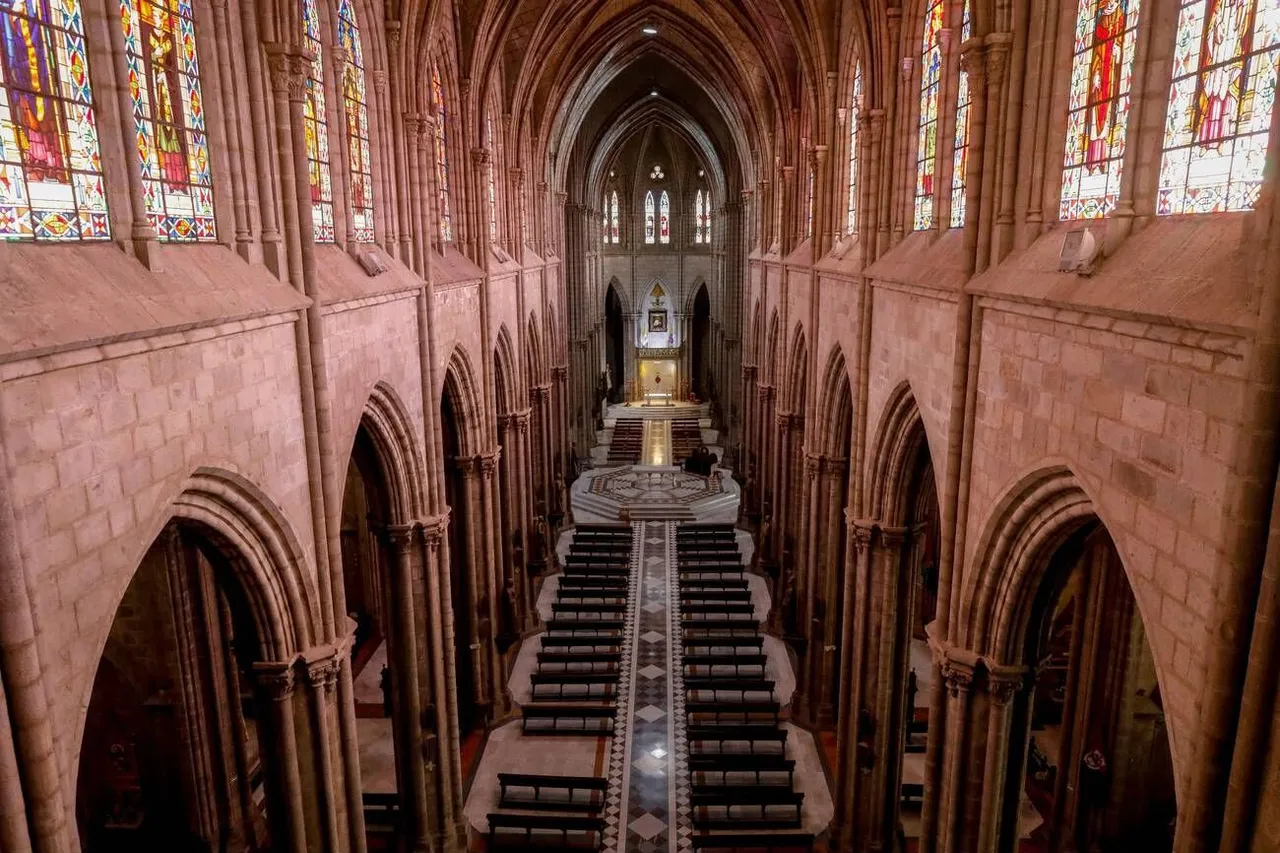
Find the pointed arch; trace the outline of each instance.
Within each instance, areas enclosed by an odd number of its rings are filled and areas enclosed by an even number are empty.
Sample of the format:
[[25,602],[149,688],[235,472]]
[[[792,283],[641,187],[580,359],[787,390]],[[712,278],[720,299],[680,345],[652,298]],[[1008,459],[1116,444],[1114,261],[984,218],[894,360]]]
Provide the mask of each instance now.
[[443,390],[449,394],[454,406],[454,413],[457,419],[459,449],[460,455],[475,455],[481,451],[483,445],[482,438],[485,428],[485,416],[477,374],[464,348],[460,345],[453,350],[445,374]]
[[932,460],[925,425],[909,382],[904,380],[890,394],[878,424],[868,457],[870,466],[866,480],[865,506],[869,507],[869,516],[891,525],[901,524],[908,514],[911,500],[912,468],[921,453],[928,455],[935,471],[939,470]]
[[644,242],[647,244],[654,244],[655,240],[655,204],[653,192],[651,190],[646,192],[644,200]]
[[[417,439],[418,429],[409,417],[402,401],[391,386],[381,381],[374,385],[366,401],[359,426],[365,429],[372,441],[386,478],[390,501],[389,511],[391,523],[403,524],[424,516],[427,512],[425,455]],[[353,433],[351,444],[356,440]]]
[[789,351],[785,397],[786,402],[784,409],[798,415],[802,414],[806,411],[808,378],[808,352],[806,336],[803,326],[798,323],[792,336],[792,343]]
[[768,368],[768,379],[776,385],[779,378],[779,316],[775,307],[769,322],[766,349],[764,355]]
[[364,56],[360,29],[354,0],[339,0],[337,22],[338,45],[344,49],[340,79],[345,121],[344,137],[347,144],[347,156],[349,180],[348,199],[354,228],[351,238],[358,243],[371,243],[375,240],[373,184]]
[[[145,544],[134,558],[134,571],[169,522],[176,520],[197,524],[227,560],[248,602],[261,647],[261,660],[286,662],[321,639],[318,594],[314,588],[313,563],[305,554],[301,543],[275,503],[256,485],[238,473],[203,465],[195,470],[180,486],[176,497],[153,518]],[[119,591],[124,595],[126,584]]]
[[495,371],[494,375],[495,413],[499,415],[507,414],[518,409],[518,382],[517,361],[510,333],[504,323],[499,329],[493,352]]
[[836,344],[829,355],[823,376],[817,410],[820,418],[816,444],[822,454],[836,458],[849,456],[848,438],[852,427],[853,407],[852,388],[844,355],[840,345]]

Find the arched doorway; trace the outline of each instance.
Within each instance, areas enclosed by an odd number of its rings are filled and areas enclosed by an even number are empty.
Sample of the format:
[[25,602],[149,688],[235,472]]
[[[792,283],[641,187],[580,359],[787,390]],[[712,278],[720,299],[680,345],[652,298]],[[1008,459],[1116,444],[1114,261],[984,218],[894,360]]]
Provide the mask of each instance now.
[[194,522],[172,521],[143,558],[118,607],[96,676],[87,713],[78,773],[76,811],[81,847],[87,853],[284,849],[290,832],[277,743],[281,737],[269,695],[256,687],[254,666],[264,659],[253,608],[211,531]]
[[1173,772],[1164,712],[1154,661],[1140,614],[1114,542],[1100,522],[1091,518],[1047,557],[1040,584],[1027,610],[1021,661],[1030,674],[1010,707],[1008,779],[1002,802],[999,851],[1035,853],[1064,850],[1166,853],[1171,850],[1176,809]]
[[710,307],[709,296],[704,282],[699,288],[694,298],[693,307],[690,346],[692,385],[694,393],[702,400],[709,400],[714,392],[714,378],[708,356],[710,349]]
[[613,282],[607,289],[605,304],[605,339],[606,361],[609,371],[609,379],[608,398],[611,403],[623,402],[626,376],[624,356],[625,352],[625,328],[622,304]]

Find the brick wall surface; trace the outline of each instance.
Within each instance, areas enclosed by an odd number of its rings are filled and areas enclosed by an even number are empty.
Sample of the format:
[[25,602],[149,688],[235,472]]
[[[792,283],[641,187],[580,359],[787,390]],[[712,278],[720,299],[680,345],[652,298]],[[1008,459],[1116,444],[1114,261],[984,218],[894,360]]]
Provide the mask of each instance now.
[[82,722],[98,661],[119,603],[146,550],[162,528],[186,477],[200,465],[238,472],[270,497],[284,523],[294,531],[305,555],[304,577],[314,584],[314,557],[310,529],[307,476],[293,324],[284,323],[12,379],[3,385],[4,432],[20,546],[34,595],[33,604],[55,731],[65,772],[74,780]]
[[1178,779],[1184,784],[1189,768],[1186,757],[1199,716],[1200,695],[1206,680],[1203,651],[1227,529],[1224,505],[1231,456],[1242,413],[1243,346],[1238,340],[1128,323],[1077,313],[1029,312],[1008,304],[993,304],[984,310],[981,329],[981,354],[966,546],[969,563],[996,499],[1017,479],[1052,460],[1064,462],[1082,483],[1119,550],[1155,655]]

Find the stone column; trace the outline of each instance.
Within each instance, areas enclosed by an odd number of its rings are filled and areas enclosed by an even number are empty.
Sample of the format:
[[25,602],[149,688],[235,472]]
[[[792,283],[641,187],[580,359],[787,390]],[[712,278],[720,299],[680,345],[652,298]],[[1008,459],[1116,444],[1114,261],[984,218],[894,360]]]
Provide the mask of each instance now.
[[[820,630],[815,631],[815,639],[821,643],[821,665],[815,668],[816,685],[810,690],[811,701],[817,706],[818,724],[824,727],[832,725],[835,719],[833,687],[841,640],[836,631],[837,621],[833,618],[838,607],[843,617],[843,604],[840,595],[840,575],[845,567],[836,563],[840,543],[844,535],[841,528],[842,486],[846,473],[847,462],[843,458],[825,457],[821,476],[825,502],[817,556],[819,572],[816,582],[821,584],[823,605],[816,617]],[[841,635],[845,631],[841,621]]]
[[535,527],[533,523],[532,468],[529,443],[529,432],[531,413],[528,408],[515,414],[516,438],[519,455],[519,463],[516,467],[516,473],[519,480],[518,497],[518,522],[521,532],[520,547],[521,557],[514,569],[520,574],[519,587],[522,598],[522,631],[533,629],[537,622],[537,615],[534,596],[534,585],[531,580],[528,569]]
[[288,853],[309,853],[305,822],[304,797],[299,766],[294,714],[294,674],[291,662],[254,664],[257,685],[269,715],[272,749],[263,751],[264,766],[270,781],[268,811],[272,826],[273,847]]
[[876,638],[867,644],[866,651],[873,663],[868,673],[867,699],[863,700],[877,724],[874,739],[875,766],[870,773],[866,798],[870,817],[869,838],[873,850],[892,843],[886,835],[891,829],[889,817],[898,814],[897,793],[900,789],[900,754],[906,711],[899,712],[903,698],[905,637],[909,637],[909,628],[903,625],[900,609],[903,583],[902,557],[908,533],[905,528],[880,526],[876,544],[873,548],[871,573],[874,579],[869,588],[869,594],[876,597],[870,605],[877,608],[877,617],[869,628]]
[[498,511],[496,474],[501,452],[495,448],[479,456],[481,479],[480,497],[483,503],[481,511],[485,529],[483,554],[488,593],[489,634],[487,639],[493,706],[492,719],[499,719],[506,714],[508,705],[505,687],[505,667],[496,642],[501,623],[500,609],[504,585],[502,580],[498,525],[495,517]]
[[988,702],[988,728],[986,742],[980,822],[978,832],[978,851],[998,850],[1008,767],[1008,749],[1011,736],[1010,725],[1010,705],[1027,684],[1024,672],[1020,667],[989,671],[985,686]]
[[388,650],[393,693],[395,755],[400,771],[398,775],[408,789],[400,792],[401,809],[407,818],[409,844],[414,853],[423,853],[433,847],[429,842],[430,818],[426,793],[427,783],[423,761],[423,738],[417,637],[414,610],[414,552],[418,545],[418,531],[414,525],[393,525],[386,528],[394,556],[390,570],[394,604],[391,620],[392,631]]
[[797,682],[796,710],[801,717],[812,722],[814,707],[814,671],[821,668],[816,664],[821,659],[820,628],[814,611],[817,577],[817,539],[821,530],[819,519],[821,500],[819,479],[823,466],[823,456],[806,451],[804,455],[804,474],[802,499],[808,509],[800,516],[800,530],[797,540],[796,560],[799,564],[797,584],[801,587],[802,602],[797,604],[799,632],[806,640]]
[[307,681],[313,751],[313,769],[317,782],[318,817],[322,835],[322,849],[337,852],[344,847],[338,827],[338,798],[334,782],[333,757],[330,738],[329,697],[334,691],[340,659],[335,655],[333,647],[321,647],[315,650],[316,657],[304,653],[304,671]]
[[220,837],[218,806],[216,799],[215,771],[210,740],[210,717],[205,700],[205,676],[200,662],[209,658],[210,648],[197,636],[197,619],[200,614],[198,599],[200,590],[191,588],[201,580],[193,576],[195,563],[189,561],[177,528],[170,524],[162,534],[165,574],[176,653],[178,698],[177,704],[178,718],[190,771],[190,789],[186,792],[196,829],[207,844],[218,844]]
[[502,457],[500,464],[501,475],[499,492],[502,496],[503,524],[501,528],[502,579],[504,588],[509,588],[513,620],[511,629],[515,634],[520,632],[526,617],[523,587],[523,569],[517,562],[523,562],[524,548],[523,540],[524,528],[520,507],[521,468],[523,463],[516,414],[498,415],[498,427]]
[[[938,838],[938,850],[942,853],[958,853],[958,845],[961,814],[964,803],[964,780],[970,766],[966,758],[968,750],[968,725],[970,688],[974,675],[974,663],[953,657],[955,650],[948,650],[942,673],[947,692],[947,730],[948,738],[942,777],[942,789],[939,793],[939,824],[941,832]],[[935,732],[929,731],[930,740]]]
[[447,506],[442,514],[427,519],[423,526],[426,542],[427,565],[426,569],[432,689],[435,698],[435,726],[441,740],[442,782],[441,791],[444,804],[442,827],[450,827],[453,844],[443,843],[443,849],[464,849],[466,836],[463,808],[455,656],[455,631],[453,618],[450,561],[446,532],[449,521]]
[[866,646],[870,577],[870,552],[875,528],[868,523],[856,520],[846,511],[847,550],[846,555],[846,573],[853,576],[847,579],[844,601],[845,641],[842,648],[840,698],[841,719],[837,734],[838,764],[836,774],[836,789],[835,839],[840,849],[853,849],[861,830],[858,819],[860,799],[862,795],[860,748],[860,718],[863,705],[863,676],[867,663]]
[[477,527],[483,527],[481,487],[479,481],[480,469],[478,457],[457,459],[463,475],[461,502],[466,523],[465,545],[467,596],[467,606],[472,608],[474,617],[470,621],[470,658],[473,671],[474,702],[483,709],[491,703],[488,695],[489,679],[485,662],[484,643],[485,636],[481,634],[481,625],[487,617],[489,608],[484,596],[487,585],[483,577],[486,566],[484,550]]

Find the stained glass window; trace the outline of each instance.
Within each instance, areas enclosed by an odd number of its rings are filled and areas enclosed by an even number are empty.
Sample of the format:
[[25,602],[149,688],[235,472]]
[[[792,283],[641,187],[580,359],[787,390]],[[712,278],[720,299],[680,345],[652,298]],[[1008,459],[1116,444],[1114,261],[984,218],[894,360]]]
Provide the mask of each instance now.
[[1280,45],[1280,0],[1181,0],[1157,201],[1157,214],[1202,213],[1253,209],[1259,195],[1277,80],[1277,49]]
[[373,187],[364,65],[359,28],[352,0],[341,0],[338,10],[338,42],[345,52],[341,82],[345,116],[347,152],[350,176],[350,203],[354,225],[352,239],[360,243],[372,243],[375,239],[373,204]]
[[664,190],[661,194],[659,202],[659,239],[662,244],[666,244],[670,242],[670,205],[668,193]]
[[609,214],[610,234],[610,241],[614,244],[620,243],[619,212],[619,201],[616,189],[611,195],[611,206]]
[[930,0],[925,16],[921,58],[920,109],[918,128],[916,183],[914,198],[914,230],[926,230],[933,226],[934,206],[934,182],[937,165],[938,104],[942,62],[940,36],[942,29],[944,0]]
[[72,240],[110,238],[99,145],[89,80],[82,11],[77,0],[6,0],[0,13],[0,169],[0,239]]
[[[953,162],[950,219],[949,223],[952,228],[963,226],[964,222],[966,200],[965,183],[969,142],[969,115],[971,104],[971,98],[967,72],[961,68],[959,72],[955,132],[953,148]],[[969,40],[971,29],[971,20],[969,2],[966,0],[963,11],[961,42]]]
[[1119,194],[1128,115],[1130,104],[1129,95],[1140,0],[1078,0],[1059,215],[1062,220],[1102,217],[1115,207]]
[[703,193],[700,188],[696,193],[695,198],[695,209],[694,213],[695,227],[695,243],[700,245],[703,241]]
[[808,171],[805,201],[805,239],[812,239],[814,193],[815,177],[815,169],[811,166]]
[[644,206],[645,224],[645,244],[653,244],[655,241],[655,205],[653,191],[647,191],[645,198]]
[[487,176],[487,198],[489,217],[489,233],[491,242],[497,242],[497,223],[496,184],[495,173],[497,168],[496,161],[496,150],[494,146],[492,116],[486,116],[486,144],[490,153],[490,161]]
[[452,242],[453,237],[446,135],[446,111],[443,93],[443,87],[438,66],[433,64],[431,82],[432,101],[436,111],[435,133],[436,139],[436,170],[440,237],[442,242]]
[[712,242],[712,200],[710,190],[707,190],[704,199],[703,222],[703,229],[704,243],[709,244]]
[[162,241],[211,241],[216,239],[208,144],[190,0],[121,0],[121,12],[137,145],[142,177],[144,201],[149,221]]
[[849,114],[849,170],[847,216],[847,235],[856,233],[857,219],[858,162],[857,158],[858,132],[862,94],[862,69],[859,62],[855,69],[852,102]]
[[306,44],[313,57],[309,67],[304,104],[304,124],[315,241],[331,243],[334,239],[333,208],[322,58],[323,48],[320,36],[320,25],[315,0],[302,0]]

